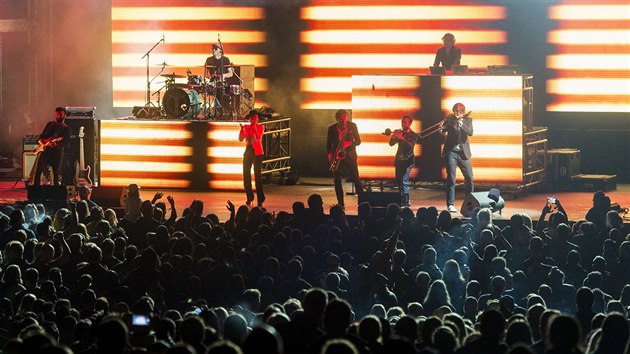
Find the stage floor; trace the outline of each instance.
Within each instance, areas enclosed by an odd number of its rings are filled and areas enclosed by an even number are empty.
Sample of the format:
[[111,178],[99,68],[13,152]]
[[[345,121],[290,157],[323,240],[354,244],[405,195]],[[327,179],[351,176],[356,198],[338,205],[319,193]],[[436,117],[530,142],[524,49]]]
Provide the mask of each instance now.
[[[515,213],[523,212],[529,215],[535,221],[539,218],[541,211],[545,204],[547,196],[556,196],[561,202],[572,221],[582,219],[592,204],[592,192],[558,191],[528,191],[511,200],[508,195],[501,195],[506,199],[504,208],[500,216],[497,212],[492,216],[496,219],[508,219]],[[264,207],[270,211],[291,211],[292,202],[299,201],[306,203],[308,196],[314,193],[320,194],[323,198],[326,210],[337,202],[331,178],[316,178],[302,177],[296,185],[265,184],[266,201]],[[225,220],[229,214],[226,208],[226,201],[231,200],[237,207],[245,202],[246,198],[244,192],[234,191],[200,191],[141,189],[141,198],[150,200],[157,191],[163,191],[165,203],[166,196],[170,194],[174,197],[179,214],[195,199],[203,200],[205,206],[204,213],[216,213],[221,220]],[[445,209],[444,188],[417,188],[411,190],[411,201],[414,212],[420,207],[436,206],[439,210]],[[11,205],[27,200],[27,192],[23,182],[19,182],[14,186],[16,179],[8,179],[0,180],[0,205]],[[617,190],[606,192],[613,202],[619,203],[624,208],[630,207],[630,184],[617,184]],[[345,195],[346,215],[357,215],[357,195]],[[455,206],[459,209],[463,200],[463,190],[457,189]],[[351,187],[350,183],[344,183],[344,192],[351,192]],[[630,223],[630,215],[625,215],[625,221]],[[385,191],[396,191],[386,187]],[[455,214],[461,217],[460,213]]]

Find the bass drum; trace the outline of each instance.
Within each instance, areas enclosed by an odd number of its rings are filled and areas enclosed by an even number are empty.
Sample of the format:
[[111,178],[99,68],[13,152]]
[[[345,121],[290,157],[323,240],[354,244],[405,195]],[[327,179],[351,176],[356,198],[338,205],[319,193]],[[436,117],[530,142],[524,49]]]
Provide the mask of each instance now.
[[170,118],[192,119],[196,119],[201,109],[201,100],[198,92],[192,89],[181,87],[170,87],[165,94],[162,103],[165,112]]

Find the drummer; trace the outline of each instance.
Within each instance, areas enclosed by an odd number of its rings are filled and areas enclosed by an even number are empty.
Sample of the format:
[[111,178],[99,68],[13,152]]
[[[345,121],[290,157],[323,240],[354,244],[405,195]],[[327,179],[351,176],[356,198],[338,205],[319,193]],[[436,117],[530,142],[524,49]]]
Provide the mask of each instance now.
[[234,76],[234,71],[231,65],[229,58],[223,55],[222,47],[220,43],[213,43],[212,46],[213,55],[207,58],[205,64],[205,76],[213,81],[219,79],[219,73],[222,71],[221,81],[226,81],[224,80]]

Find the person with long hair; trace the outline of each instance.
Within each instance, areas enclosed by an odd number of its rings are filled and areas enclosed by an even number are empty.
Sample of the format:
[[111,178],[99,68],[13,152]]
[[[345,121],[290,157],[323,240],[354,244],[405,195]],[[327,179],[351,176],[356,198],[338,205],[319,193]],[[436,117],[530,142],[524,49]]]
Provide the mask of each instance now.
[[449,294],[445,283],[441,280],[436,280],[430,285],[429,290],[424,300],[423,306],[425,315],[430,316],[434,311],[443,306],[446,306],[454,310],[451,302],[451,298]]

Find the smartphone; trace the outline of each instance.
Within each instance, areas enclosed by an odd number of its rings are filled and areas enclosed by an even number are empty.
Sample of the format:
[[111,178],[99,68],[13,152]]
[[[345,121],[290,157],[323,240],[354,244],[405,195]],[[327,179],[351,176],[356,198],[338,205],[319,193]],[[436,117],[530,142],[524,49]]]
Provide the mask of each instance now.
[[135,326],[140,327],[144,327],[149,326],[150,322],[150,318],[148,316],[144,315],[137,314],[133,314],[132,317],[132,325]]
[[555,197],[548,197],[547,200],[549,204],[556,204],[557,200],[557,198]]
[[200,315],[202,311],[202,309],[198,307],[195,307],[193,311],[194,314],[196,315]]

